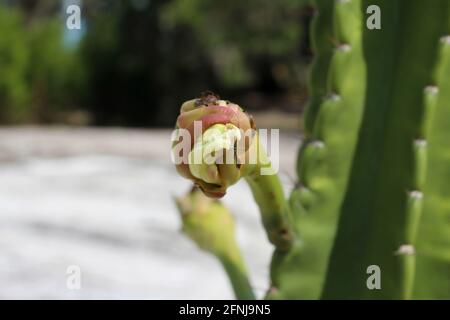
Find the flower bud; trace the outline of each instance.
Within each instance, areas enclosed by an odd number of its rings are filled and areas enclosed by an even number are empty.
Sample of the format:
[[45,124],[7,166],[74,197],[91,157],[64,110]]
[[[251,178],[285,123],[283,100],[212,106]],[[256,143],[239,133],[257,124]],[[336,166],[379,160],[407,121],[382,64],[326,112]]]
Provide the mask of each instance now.
[[[189,132],[191,140],[189,152],[181,155],[183,162],[177,165],[178,172],[183,176],[193,181],[207,196],[219,198],[225,195],[227,187],[237,182],[242,176],[243,165],[246,157],[246,153],[250,148],[252,141],[254,125],[252,118],[248,115],[236,104],[221,99],[212,93],[206,92],[199,98],[187,101],[182,104],[176,126],[181,129],[185,129]],[[198,126],[200,129],[196,137]]]

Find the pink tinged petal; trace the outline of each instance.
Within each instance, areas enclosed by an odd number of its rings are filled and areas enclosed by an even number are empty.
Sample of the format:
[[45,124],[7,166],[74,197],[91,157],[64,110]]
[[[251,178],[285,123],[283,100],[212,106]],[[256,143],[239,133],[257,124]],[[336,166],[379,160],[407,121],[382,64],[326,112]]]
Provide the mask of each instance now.
[[218,113],[219,114],[227,115],[230,117],[236,116],[237,112],[235,108],[230,108],[226,106],[208,105],[210,106],[200,107],[190,111],[181,113],[177,120],[177,125],[181,128],[187,128],[191,126],[194,121],[199,120],[205,116]]

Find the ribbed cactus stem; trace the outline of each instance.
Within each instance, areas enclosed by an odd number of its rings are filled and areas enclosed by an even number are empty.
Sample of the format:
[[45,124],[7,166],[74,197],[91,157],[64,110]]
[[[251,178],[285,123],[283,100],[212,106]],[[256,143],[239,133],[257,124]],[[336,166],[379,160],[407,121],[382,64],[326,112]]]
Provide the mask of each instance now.
[[[427,159],[427,141],[424,139],[417,139],[413,141],[413,158],[414,162],[413,179],[413,183],[417,190],[407,192],[405,223],[405,229],[404,242],[397,251],[399,257],[402,261],[403,276],[401,282],[403,288],[402,299],[411,299],[414,285],[416,257],[415,246],[416,236],[422,212],[423,204],[423,192],[418,190],[423,190],[426,179]],[[427,115],[430,114],[432,105],[431,104],[434,100],[435,90],[428,87],[425,90],[425,98],[424,102],[425,108],[424,122],[422,127],[427,129],[429,119]],[[426,135],[426,130],[424,130],[422,135]]]
[[360,0],[343,1],[327,0],[316,0],[316,13],[313,21],[311,38],[315,57],[310,76],[310,97],[305,117],[305,138],[299,154],[297,167],[299,179],[298,186],[291,194],[290,203],[295,204],[293,215],[295,223],[295,230],[303,241],[284,257],[277,255],[272,263],[272,282],[278,286],[279,296],[285,298],[319,298],[324,280],[329,254],[331,250],[338,217],[338,212],[343,202],[364,109],[364,97],[366,86],[366,70],[364,64],[362,39],[363,32],[361,28],[364,18]]
[[[417,241],[417,235],[424,204],[424,195],[422,191],[425,187],[427,175],[428,142],[424,138],[420,138],[413,141],[414,149],[413,157],[414,161],[414,184],[417,189],[408,193],[406,212],[405,244],[399,248],[398,253],[403,261],[403,299],[410,299],[413,293],[416,265],[417,262],[415,245]],[[422,124],[420,130],[421,137],[428,137],[432,126],[432,121],[439,95],[439,87],[435,85],[430,85],[425,87],[424,92],[423,107],[424,105]],[[438,51],[438,58],[435,67],[436,78],[433,80],[439,83],[441,79],[439,73],[441,68],[445,66],[446,52],[445,48],[447,44],[445,37],[441,37]]]
[[438,48],[432,74],[431,85],[425,89],[427,97],[426,104],[430,111],[427,115],[427,123],[425,135],[427,140],[426,165],[426,178],[423,188],[423,210],[419,224],[415,229],[417,236],[413,234],[417,254],[416,261],[413,297],[423,299],[448,299],[450,295],[450,282],[449,278],[450,262],[450,190],[449,186],[450,176],[450,50],[450,1],[441,1],[437,9],[441,18],[442,27],[433,39]]
[[[450,290],[448,275],[450,268],[450,187],[450,103],[450,2],[446,0],[435,0],[432,5],[422,0],[315,0],[316,13],[312,25],[312,47],[315,57],[310,76],[310,97],[305,117],[305,140],[300,150],[297,164],[299,180],[290,197],[296,234],[301,234],[301,242],[284,255],[275,254],[271,266],[271,275],[277,298],[371,299],[448,298]],[[366,271],[370,265],[377,265],[381,271],[381,289],[368,288]],[[377,6],[381,14],[381,29],[369,29],[366,24],[369,6]]]
[[310,99],[304,121],[305,125],[305,132],[306,138],[309,138],[313,130],[315,120],[324,96],[329,93],[327,86],[328,69],[331,61],[334,46],[332,41],[333,37],[333,29],[332,18],[334,6],[333,0],[315,1],[316,6],[315,15],[311,25],[312,35],[311,39],[315,57],[310,75],[309,88]]
[[[358,138],[358,146],[352,162],[350,181],[340,213],[338,229],[329,262],[323,298],[357,298],[408,299],[415,296],[421,288],[429,287],[433,297],[440,291],[436,282],[433,287],[423,278],[449,267],[441,259],[429,258],[431,250],[435,255],[435,247],[445,241],[444,205],[437,209],[436,204],[443,200],[436,196],[448,187],[435,187],[442,177],[449,177],[442,154],[449,142],[437,141],[437,136],[450,138],[442,119],[448,119],[448,88],[444,84],[449,79],[447,41],[441,39],[450,29],[450,2],[438,0],[431,6],[422,0],[381,0],[365,1],[360,2],[363,8],[370,4],[379,6],[382,14],[382,30],[364,30],[362,41],[364,53],[363,65],[367,71],[363,121]],[[369,290],[365,284],[367,276],[362,270],[373,264],[380,266],[382,281],[382,290]],[[423,239],[433,239],[433,248],[422,244]],[[436,121],[441,122],[440,129],[436,127]],[[447,100],[442,98],[442,94],[447,94]],[[410,30],[422,30],[413,34]],[[431,224],[435,229],[433,236],[431,228]],[[446,250],[442,247],[439,256]],[[440,178],[435,172],[440,171]],[[347,4],[356,2],[351,0]]]

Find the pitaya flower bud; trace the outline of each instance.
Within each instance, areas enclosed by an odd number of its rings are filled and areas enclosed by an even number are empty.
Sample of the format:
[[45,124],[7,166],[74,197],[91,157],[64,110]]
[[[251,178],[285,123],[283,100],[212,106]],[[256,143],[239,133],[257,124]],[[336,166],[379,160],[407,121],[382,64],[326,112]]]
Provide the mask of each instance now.
[[[189,155],[189,168],[192,175],[197,178],[211,184],[222,185],[229,185],[235,183],[236,178],[239,178],[239,169],[234,165],[231,166],[231,170],[235,170],[236,172],[230,175],[219,171],[218,167],[215,161],[218,157],[220,158],[224,155],[222,151],[224,150],[228,151],[234,148],[235,143],[241,139],[241,132],[237,127],[231,124],[215,124],[205,131],[201,139],[195,143],[193,148]],[[202,164],[196,164],[196,159],[203,159]],[[212,161],[206,162],[209,156]]]
[[[200,98],[187,101],[182,104],[176,126],[180,134],[176,137],[172,147],[174,156],[181,158],[180,162],[176,162],[177,169],[180,174],[194,182],[208,197],[219,198],[224,196],[228,187],[234,184],[243,177],[248,183],[255,199],[260,209],[262,220],[270,241],[281,250],[288,250],[294,239],[291,222],[290,209],[285,199],[281,182],[275,173],[266,174],[264,169],[270,169],[272,165],[259,141],[252,118],[248,115],[236,104],[223,100],[211,93],[206,93]],[[177,147],[181,144],[182,148]]]
[[[241,178],[243,169],[242,165],[245,161],[246,153],[251,145],[254,126],[253,120],[236,104],[223,100],[211,93],[207,92],[200,98],[187,101],[182,104],[177,122],[177,128],[186,129],[189,133],[191,138],[190,149],[187,154],[182,154],[183,161],[177,165],[178,172],[183,176],[191,180],[200,187],[203,192],[210,197],[219,198],[225,195],[228,186],[235,184]],[[196,137],[195,127],[196,123],[201,129],[200,136]],[[186,149],[181,151],[186,153]]]

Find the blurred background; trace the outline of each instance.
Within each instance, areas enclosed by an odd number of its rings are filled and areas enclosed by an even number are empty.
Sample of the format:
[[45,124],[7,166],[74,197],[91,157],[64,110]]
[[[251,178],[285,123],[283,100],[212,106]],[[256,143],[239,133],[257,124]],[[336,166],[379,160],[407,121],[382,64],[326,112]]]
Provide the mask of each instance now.
[[[232,291],[220,266],[213,258],[201,252],[179,232],[180,224],[172,198],[189,190],[189,182],[178,177],[170,161],[170,134],[182,102],[208,89],[238,103],[254,115],[259,128],[281,128],[281,175],[288,191],[295,178],[294,166],[297,149],[301,140],[301,116],[307,97],[307,68],[312,58],[308,36],[312,10],[302,0],[250,0],[246,1],[180,0],[0,0],[0,298],[175,298],[233,298]],[[262,295],[268,284],[268,265],[272,249],[266,239],[250,192],[245,184],[239,183],[224,200],[236,215],[238,234],[257,294]],[[82,274],[81,290],[68,290],[66,269],[72,265],[79,266]],[[74,4],[81,8],[81,29],[69,29],[66,25],[68,6]]]

